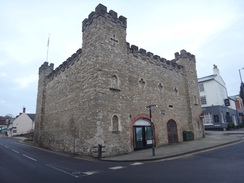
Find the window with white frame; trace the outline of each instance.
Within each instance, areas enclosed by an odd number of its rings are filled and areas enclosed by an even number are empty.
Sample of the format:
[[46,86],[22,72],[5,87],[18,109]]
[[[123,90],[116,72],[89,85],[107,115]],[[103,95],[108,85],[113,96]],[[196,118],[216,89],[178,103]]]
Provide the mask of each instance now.
[[200,101],[201,99],[201,105],[207,104],[206,97],[207,96],[201,96]]
[[203,121],[204,125],[212,125],[213,123],[213,117],[211,113],[205,113],[204,116]]
[[199,91],[201,92],[206,91],[204,89],[204,85],[205,84],[201,83],[197,86],[199,87]]

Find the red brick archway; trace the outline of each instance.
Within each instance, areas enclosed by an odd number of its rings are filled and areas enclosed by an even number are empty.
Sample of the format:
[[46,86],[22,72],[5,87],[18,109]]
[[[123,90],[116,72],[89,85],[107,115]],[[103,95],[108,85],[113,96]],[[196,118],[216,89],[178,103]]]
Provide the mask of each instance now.
[[[143,114],[139,114],[134,117],[131,119],[130,130],[130,136],[131,146],[134,147],[134,139],[133,126],[136,121],[140,119],[146,119],[150,121],[150,117],[149,114],[147,114],[141,113]],[[152,117],[152,122],[154,126],[154,132],[155,142],[155,146],[157,146],[158,140],[158,132],[156,123],[154,119]]]

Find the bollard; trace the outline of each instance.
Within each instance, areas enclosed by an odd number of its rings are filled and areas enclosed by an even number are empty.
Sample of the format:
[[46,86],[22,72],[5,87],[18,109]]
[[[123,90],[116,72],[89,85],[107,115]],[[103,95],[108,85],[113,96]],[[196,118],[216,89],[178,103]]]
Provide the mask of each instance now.
[[102,144],[98,144],[98,146],[93,146],[93,148],[97,148],[97,151],[92,150],[94,151],[91,152],[98,153],[97,155],[98,159],[101,159],[102,157],[102,153],[106,151],[102,151],[102,148],[106,147],[101,145]]
[[101,159],[102,155],[102,145],[100,144],[98,144],[98,159]]

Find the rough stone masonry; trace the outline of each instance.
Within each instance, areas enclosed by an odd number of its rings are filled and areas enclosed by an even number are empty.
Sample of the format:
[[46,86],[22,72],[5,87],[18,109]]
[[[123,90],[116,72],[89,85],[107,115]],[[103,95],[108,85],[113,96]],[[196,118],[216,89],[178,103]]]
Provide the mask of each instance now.
[[[203,137],[203,126],[199,116],[201,112],[199,97],[195,56],[185,50],[175,53],[175,60],[168,60],[136,46],[126,42],[127,19],[123,16],[118,16],[116,12],[111,9],[108,13],[106,6],[99,4],[94,11],[82,23],[83,41],[80,49],[55,69],[53,63],[44,62],[39,69],[39,76],[37,100],[35,134],[35,141],[41,146],[55,150],[94,156],[93,147],[102,144],[105,148],[104,156],[109,156],[131,152],[135,150],[150,148],[154,142],[157,147],[167,144],[183,142],[183,131],[193,132],[195,139]],[[159,108],[152,108],[152,123],[150,123],[149,112],[145,107],[151,104],[157,104]],[[152,134],[152,125],[154,130]]]

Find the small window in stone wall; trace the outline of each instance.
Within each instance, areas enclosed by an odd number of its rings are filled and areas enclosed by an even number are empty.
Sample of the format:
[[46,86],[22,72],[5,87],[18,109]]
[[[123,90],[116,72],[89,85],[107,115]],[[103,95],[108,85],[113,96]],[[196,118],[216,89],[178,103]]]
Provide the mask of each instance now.
[[111,79],[111,83],[110,90],[113,91],[121,91],[119,88],[119,80],[117,75],[112,75]]
[[158,87],[159,91],[162,92],[164,88],[161,82],[160,84],[159,82]]
[[179,90],[178,92],[178,88],[175,87],[174,90],[175,95],[178,95]]
[[197,105],[198,105],[198,97],[194,95],[194,104]]
[[118,86],[118,77],[115,75],[114,74],[111,78],[111,83],[112,87],[117,88]]
[[113,127],[112,125],[113,130],[111,131],[115,132],[118,132],[119,130],[119,121],[118,116],[114,115],[112,119],[112,123]]
[[139,81],[139,85],[143,90],[145,87],[146,83],[144,79],[142,77]]

